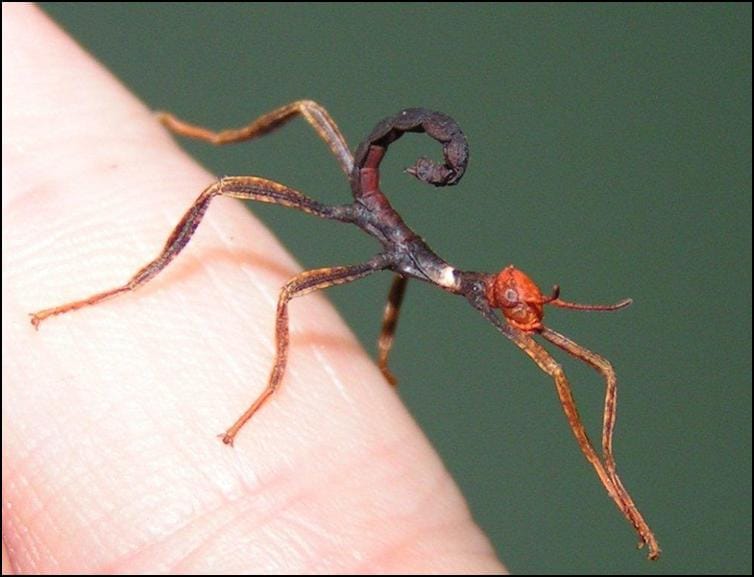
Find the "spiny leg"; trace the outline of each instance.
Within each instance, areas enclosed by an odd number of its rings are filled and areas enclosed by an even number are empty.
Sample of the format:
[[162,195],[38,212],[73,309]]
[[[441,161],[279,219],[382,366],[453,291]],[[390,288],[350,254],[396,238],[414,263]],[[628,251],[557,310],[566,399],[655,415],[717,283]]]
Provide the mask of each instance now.
[[[653,533],[640,513],[615,472],[608,473],[599,458],[589,438],[579,415],[569,382],[562,368],[548,352],[529,336],[522,333],[510,338],[545,372],[553,378],[559,398],[570,427],[584,455],[593,466],[598,476],[617,506],[634,527],[638,534],[641,541],[640,545],[647,544],[649,549],[649,559],[657,559],[660,554],[660,549]],[[548,331],[548,339],[555,331]]]
[[302,272],[287,282],[281,291],[278,302],[276,317],[276,329],[275,333],[276,351],[273,367],[266,387],[251,405],[222,436],[223,443],[232,445],[235,437],[243,426],[278,388],[284,375],[287,360],[289,340],[288,313],[288,304],[291,299],[318,290],[354,281],[384,268],[385,264],[380,256],[360,265],[323,268]]
[[229,129],[216,132],[206,128],[186,122],[167,112],[158,112],[158,118],[163,125],[174,133],[187,137],[203,140],[218,145],[235,143],[256,138],[272,132],[297,116],[301,116],[312,126],[319,136],[328,146],[338,161],[344,173],[350,177],[353,166],[353,157],[344,137],[338,127],[325,108],[312,100],[299,100],[276,109],[261,116],[245,126],[237,129]]
[[388,367],[388,356],[393,344],[401,306],[407,282],[407,278],[396,274],[393,280],[383,315],[383,321],[380,335],[378,341],[378,365],[381,371],[390,384],[394,386],[397,385],[397,379]]
[[132,291],[151,280],[175,258],[190,240],[207,210],[212,199],[217,196],[226,196],[246,200],[253,200],[295,208],[328,219],[348,220],[348,206],[327,206],[317,202],[295,190],[273,181],[262,178],[249,176],[250,177],[227,177],[216,182],[203,191],[187,211],[171,233],[159,255],[135,273],[124,285],[94,294],[86,298],[36,312],[31,315],[31,322],[36,327],[48,317],[65,313],[87,306],[93,305],[126,292]]

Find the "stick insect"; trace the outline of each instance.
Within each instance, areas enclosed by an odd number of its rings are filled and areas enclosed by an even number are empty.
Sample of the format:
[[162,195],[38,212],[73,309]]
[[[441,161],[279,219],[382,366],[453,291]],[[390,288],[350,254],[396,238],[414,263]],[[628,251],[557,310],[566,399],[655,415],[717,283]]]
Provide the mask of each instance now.
[[[79,300],[33,313],[30,321],[36,327],[47,318],[89,306],[137,289],[158,275],[188,243],[214,198],[222,196],[287,206],[324,219],[354,224],[380,242],[381,252],[360,264],[322,268],[298,273],[283,286],[278,299],[275,327],[276,353],[267,385],[243,414],[220,437],[230,446],[243,426],[279,388],[285,372],[289,344],[288,305],[291,299],[328,287],[349,283],[380,271],[391,271],[394,276],[384,313],[378,345],[378,365],[390,384],[397,383],[387,364],[408,279],[430,283],[451,294],[462,296],[488,321],[536,363],[538,367],[553,379],[558,396],[577,443],[612,499],[637,532],[641,546],[648,545],[649,559],[657,559],[661,553],[656,539],[617,474],[612,445],[616,414],[617,375],[609,361],[543,324],[544,305],[580,310],[614,311],[631,305],[630,298],[611,305],[585,305],[562,300],[558,285],[546,296],[526,274],[511,265],[494,274],[456,269],[432,251],[425,241],[408,227],[379,188],[379,167],[390,145],[407,132],[424,133],[442,145],[444,158],[442,164],[423,157],[405,171],[424,183],[438,187],[456,185],[464,175],[468,160],[468,141],[455,120],[444,114],[421,108],[406,109],[381,121],[352,154],[339,128],[322,106],[310,100],[300,100],[269,112],[241,128],[216,132],[183,121],[168,113],[159,113],[159,120],[175,134],[222,145],[258,138],[283,126],[295,117],[302,116],[329,147],[350,182],[354,201],[348,204],[325,205],[283,184],[257,176],[235,176],[219,179],[199,195],[169,236],[159,256],[138,270],[125,284]],[[538,335],[593,368],[603,377],[606,387],[602,429],[602,456],[595,450],[580,419],[569,381],[560,365],[534,337]]]

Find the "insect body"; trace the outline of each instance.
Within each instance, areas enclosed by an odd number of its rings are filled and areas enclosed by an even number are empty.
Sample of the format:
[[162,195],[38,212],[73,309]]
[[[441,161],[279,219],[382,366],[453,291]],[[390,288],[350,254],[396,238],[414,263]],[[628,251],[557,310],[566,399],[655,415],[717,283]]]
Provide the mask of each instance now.
[[[545,305],[584,310],[617,310],[632,303],[627,299],[613,305],[582,305],[560,300],[558,286],[550,296],[543,296],[533,281],[521,271],[509,265],[496,275],[457,269],[435,254],[424,241],[406,225],[379,187],[379,168],[390,144],[408,132],[425,133],[443,146],[443,163],[421,158],[406,171],[422,182],[438,187],[458,184],[465,171],[468,159],[468,143],[458,124],[447,115],[420,108],[407,109],[380,122],[353,155],[338,127],[324,108],[312,101],[301,100],[267,113],[243,128],[215,133],[162,113],[159,120],[176,133],[220,145],[252,139],[274,130],[297,116],[303,116],[332,151],[351,184],[353,203],[326,206],[283,184],[255,176],[226,177],[209,186],[197,198],[174,229],[157,258],[140,268],[125,285],[98,293],[87,298],[33,313],[30,320],[35,327],[48,317],[76,310],[133,290],[153,279],[187,245],[214,197],[223,196],[283,205],[326,219],[354,224],[379,241],[383,250],[361,264],[321,268],[300,273],[285,283],[279,296],[276,319],[276,355],[266,388],[222,436],[223,443],[232,445],[237,433],[280,386],[284,375],[288,350],[288,304],[292,298],[332,286],[348,283],[382,270],[393,271],[394,278],[385,310],[380,338],[378,363],[385,377],[394,385],[395,379],[387,365],[407,280],[415,279],[430,283],[450,293],[461,296],[553,378],[564,412],[580,447],[613,500],[638,533],[641,545],[648,544],[650,559],[655,559],[661,554],[656,539],[617,475],[612,449],[617,380],[610,362],[542,324]],[[533,338],[537,334],[594,368],[606,381],[606,393],[602,432],[602,455],[597,454],[580,419],[568,379],[556,360]]]

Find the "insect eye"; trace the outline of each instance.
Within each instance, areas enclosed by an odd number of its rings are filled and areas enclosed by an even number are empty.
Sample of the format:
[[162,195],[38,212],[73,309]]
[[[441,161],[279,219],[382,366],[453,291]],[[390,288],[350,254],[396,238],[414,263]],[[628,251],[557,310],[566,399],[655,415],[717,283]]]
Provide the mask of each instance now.
[[511,288],[507,288],[504,294],[505,300],[512,305],[519,304],[519,297],[518,292]]

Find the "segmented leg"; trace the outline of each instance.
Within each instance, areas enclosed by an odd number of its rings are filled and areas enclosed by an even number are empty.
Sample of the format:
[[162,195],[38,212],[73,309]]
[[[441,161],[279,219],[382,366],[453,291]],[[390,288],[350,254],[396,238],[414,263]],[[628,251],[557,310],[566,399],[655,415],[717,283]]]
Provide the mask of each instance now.
[[48,317],[65,313],[109,299],[126,292],[132,291],[151,280],[169,264],[187,244],[197,228],[207,210],[212,199],[218,196],[224,196],[247,200],[253,200],[290,207],[328,219],[349,220],[350,212],[348,206],[326,206],[289,187],[273,181],[257,177],[226,177],[211,185],[201,193],[171,233],[159,255],[133,275],[124,285],[95,294],[83,299],[39,311],[31,315],[31,322],[36,327]]
[[324,268],[302,272],[287,282],[281,291],[278,302],[276,320],[276,352],[273,367],[266,387],[251,405],[222,436],[222,440],[226,444],[232,445],[235,437],[244,424],[254,415],[265,402],[278,388],[284,375],[287,360],[289,340],[288,313],[288,304],[291,299],[322,289],[351,282],[364,277],[385,267],[385,262],[380,256],[359,265]]
[[[612,441],[616,418],[617,388],[617,378],[611,363],[599,355],[587,349],[554,330],[544,327],[541,332],[543,337],[575,357],[587,363],[603,376],[606,383],[606,391],[603,418],[603,429],[602,436],[603,458],[607,472],[611,477],[622,501],[628,509],[626,513],[642,537],[642,541],[648,543],[650,550],[650,557],[655,557],[660,553],[653,534],[644,520],[624,486],[617,473],[614,455],[612,449]],[[657,550],[657,554],[652,553]]]
[[617,388],[617,379],[614,369],[608,360],[576,343],[565,336],[551,329],[544,327],[541,332],[542,336],[568,353],[592,366],[604,378],[606,385],[605,406],[604,404],[602,439],[603,457],[608,472],[615,476],[615,461],[612,450],[612,441],[616,418]]
[[[572,431],[584,455],[592,465],[609,494],[623,514],[632,523],[640,538],[640,545],[648,544],[650,560],[659,557],[660,551],[656,538],[621,482],[616,472],[611,449],[612,429],[615,419],[615,386],[614,371],[612,386],[608,383],[608,390],[612,389],[612,394],[608,393],[606,402],[611,408],[611,415],[606,414],[604,418],[606,425],[610,430],[603,442],[610,456],[610,464],[601,462],[589,438],[578,413],[569,381],[561,367],[549,353],[530,336],[520,333],[511,339],[545,372],[553,378],[560,401]],[[561,348],[594,366],[595,358],[602,359],[561,335],[549,329],[543,329],[543,336]],[[588,360],[577,353],[587,352],[591,355]]]
[[390,384],[394,386],[397,385],[397,379],[388,367],[388,356],[393,344],[401,306],[407,282],[407,278],[396,274],[393,280],[386,305],[384,310],[382,327],[378,342],[378,365],[381,371]]
[[319,136],[328,146],[338,161],[343,172],[350,177],[353,166],[353,157],[344,137],[338,127],[325,108],[312,100],[299,100],[276,109],[261,116],[245,126],[237,129],[229,129],[216,132],[206,128],[186,122],[167,112],[158,112],[158,118],[163,125],[176,134],[220,145],[250,140],[267,134],[282,126],[297,116],[301,116],[312,126]]

